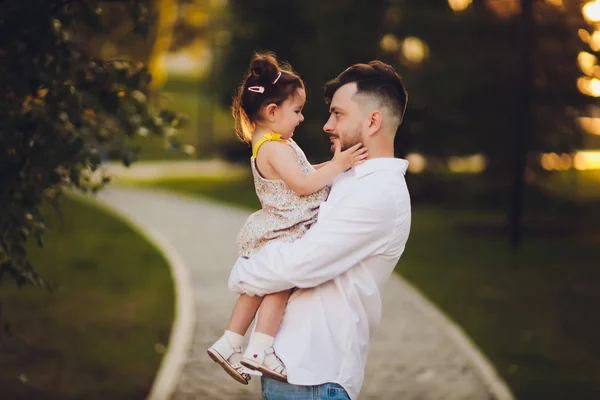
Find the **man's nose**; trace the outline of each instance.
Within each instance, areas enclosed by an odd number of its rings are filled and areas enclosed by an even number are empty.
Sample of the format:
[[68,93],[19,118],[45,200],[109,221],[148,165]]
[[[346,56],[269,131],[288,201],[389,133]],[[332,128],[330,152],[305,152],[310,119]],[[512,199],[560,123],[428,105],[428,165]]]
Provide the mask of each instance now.
[[323,129],[326,133],[331,133],[333,129],[333,125],[330,117],[324,126]]

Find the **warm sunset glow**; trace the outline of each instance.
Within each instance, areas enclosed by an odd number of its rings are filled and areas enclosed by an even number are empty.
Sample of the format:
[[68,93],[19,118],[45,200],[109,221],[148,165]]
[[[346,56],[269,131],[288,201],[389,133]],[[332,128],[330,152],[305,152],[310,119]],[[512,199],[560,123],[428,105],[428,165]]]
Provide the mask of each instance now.
[[401,47],[401,51],[402,55],[405,59],[411,63],[416,64],[420,63],[427,57],[429,50],[427,44],[420,39],[416,37],[408,37],[403,40]]
[[593,22],[600,22],[600,0],[594,0],[596,1],[586,3],[583,7],[582,10],[584,16],[588,21]]
[[541,164],[542,168],[548,171],[554,170],[557,165],[558,165],[559,157],[556,153],[546,153],[548,154],[543,154],[541,157]]
[[450,157],[448,160],[448,167],[451,172],[458,173],[480,173],[485,169],[487,165],[487,161],[485,157],[481,154],[474,154],[474,155],[462,157],[456,156]]
[[563,170],[563,171],[567,170],[571,168],[573,163],[573,159],[570,154],[564,153],[560,155],[556,153],[546,153],[542,154],[540,162],[543,169],[550,171],[558,170],[559,171]]
[[472,2],[472,0],[448,0],[449,5],[450,7],[453,11],[458,12],[462,11],[469,7],[469,6]]
[[593,32],[593,33],[589,39],[588,44],[589,42],[590,48],[594,51],[600,51],[600,30],[599,32],[598,30]]
[[588,133],[595,135],[600,135],[600,118],[585,117],[581,117],[577,119],[577,121],[581,128]]
[[563,5],[563,1],[561,0],[546,0],[546,2],[557,7],[561,7]]
[[560,162],[559,164],[561,169],[563,170],[567,170],[571,168],[573,161],[571,155],[565,153],[560,155]]
[[497,15],[504,18],[507,18],[519,13],[520,11],[520,0],[485,0],[485,5]]
[[409,162],[408,171],[412,173],[418,174],[424,170],[427,164],[426,158],[421,155],[422,154],[415,153],[411,153],[406,156],[406,160]]
[[593,97],[600,97],[600,79],[584,77],[580,77],[577,82],[577,86],[581,93]]
[[600,79],[596,79],[596,78],[591,80],[591,90],[593,94],[594,97],[600,97]]
[[380,42],[380,46],[383,51],[391,53],[395,53],[398,49],[400,45],[400,44],[396,36],[392,34],[386,34],[381,38]]
[[193,4],[183,4],[181,9],[180,14],[186,20],[187,24],[197,28],[201,27],[205,25],[209,22],[209,16],[206,12],[199,10],[197,5]]
[[587,30],[583,29],[579,29],[578,31],[578,35],[581,40],[585,43],[588,43],[590,40],[591,36],[589,32]]
[[583,73],[589,76],[594,76],[594,69],[597,63],[597,58],[590,53],[584,52],[580,52],[578,55],[578,62],[579,66]]
[[580,170],[591,170],[600,169],[600,151],[580,151],[575,154],[574,161],[574,165],[575,169]]

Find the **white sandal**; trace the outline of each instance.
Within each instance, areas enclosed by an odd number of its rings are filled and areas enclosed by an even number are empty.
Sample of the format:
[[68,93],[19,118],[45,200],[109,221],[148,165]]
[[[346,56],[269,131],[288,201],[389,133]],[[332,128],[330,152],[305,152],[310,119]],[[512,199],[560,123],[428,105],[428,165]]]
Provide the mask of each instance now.
[[234,379],[240,383],[247,385],[251,378],[248,373],[244,372],[245,367],[239,363],[231,363],[230,361],[233,356],[237,354],[242,355],[242,351],[241,347],[232,347],[226,337],[222,336],[219,340],[208,349],[207,352],[211,359],[217,363]]
[[287,383],[287,376],[286,369],[281,359],[277,356],[273,347],[269,347],[263,352],[252,353],[247,350],[240,362],[245,367],[249,369],[261,372],[263,375],[276,380]]

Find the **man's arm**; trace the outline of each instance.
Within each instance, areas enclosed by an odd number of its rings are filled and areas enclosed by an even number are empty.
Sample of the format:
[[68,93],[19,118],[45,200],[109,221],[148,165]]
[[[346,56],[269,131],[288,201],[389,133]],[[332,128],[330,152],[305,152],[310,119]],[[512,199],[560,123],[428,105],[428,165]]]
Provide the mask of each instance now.
[[[229,280],[230,290],[260,296],[296,287],[301,288],[315,287],[340,275],[361,261],[384,250],[387,246],[394,228],[397,215],[396,199],[392,199],[381,196],[374,199],[372,193],[367,191],[342,200],[330,210],[301,238],[292,243],[274,243],[265,247],[247,259],[239,258],[235,264]],[[406,207],[408,217],[410,207]]]

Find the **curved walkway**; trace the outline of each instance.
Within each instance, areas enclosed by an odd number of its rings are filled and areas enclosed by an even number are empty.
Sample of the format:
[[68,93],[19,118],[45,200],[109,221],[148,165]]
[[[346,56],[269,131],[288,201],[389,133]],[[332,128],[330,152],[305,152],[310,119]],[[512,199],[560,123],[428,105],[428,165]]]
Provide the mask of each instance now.
[[[248,386],[238,385],[205,355],[207,347],[222,334],[236,297],[226,289],[231,265],[236,257],[235,237],[249,213],[242,210],[210,201],[152,190],[109,187],[98,194],[98,200],[134,225],[162,249],[174,269],[178,309],[169,349],[150,395],[150,399],[260,399],[259,379],[255,378]],[[361,399],[448,400],[512,400],[511,394],[492,368],[460,330],[398,275],[394,274],[384,294],[382,323],[372,341]]]

